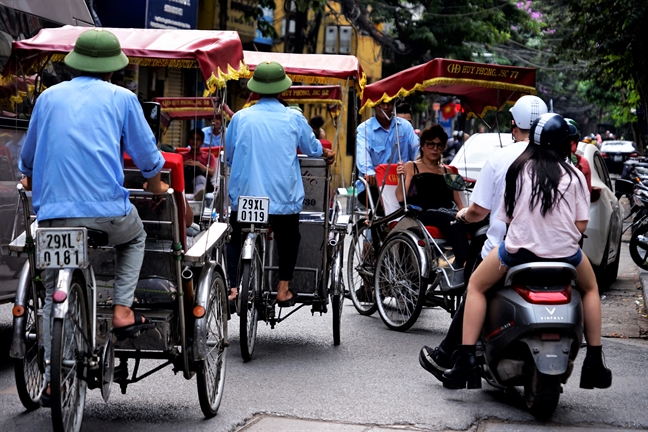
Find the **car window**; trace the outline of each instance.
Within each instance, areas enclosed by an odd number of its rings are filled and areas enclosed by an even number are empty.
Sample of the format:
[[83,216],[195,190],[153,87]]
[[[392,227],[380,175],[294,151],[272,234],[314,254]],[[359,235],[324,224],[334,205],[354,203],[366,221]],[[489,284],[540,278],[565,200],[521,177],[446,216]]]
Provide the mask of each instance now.
[[607,186],[610,190],[614,191],[610,177],[606,166],[603,159],[598,152],[596,152],[593,159],[595,168],[599,177]]

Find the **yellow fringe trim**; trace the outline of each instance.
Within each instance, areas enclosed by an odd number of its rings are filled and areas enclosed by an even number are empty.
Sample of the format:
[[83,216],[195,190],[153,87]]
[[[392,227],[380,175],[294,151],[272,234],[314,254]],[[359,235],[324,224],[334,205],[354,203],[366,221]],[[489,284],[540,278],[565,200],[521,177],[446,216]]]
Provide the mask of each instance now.
[[[422,92],[429,86],[443,84],[455,84],[472,85],[477,87],[507,90],[520,92],[526,94],[536,94],[536,89],[529,86],[498,82],[471,79],[439,77],[423,81],[423,83],[417,83],[413,88],[408,90],[401,87],[395,95],[391,96],[385,93],[376,101],[368,100],[365,103],[359,110],[361,114],[367,107],[372,108],[383,102],[388,102],[399,97],[406,97],[418,91]],[[495,106],[491,109],[497,109]]]

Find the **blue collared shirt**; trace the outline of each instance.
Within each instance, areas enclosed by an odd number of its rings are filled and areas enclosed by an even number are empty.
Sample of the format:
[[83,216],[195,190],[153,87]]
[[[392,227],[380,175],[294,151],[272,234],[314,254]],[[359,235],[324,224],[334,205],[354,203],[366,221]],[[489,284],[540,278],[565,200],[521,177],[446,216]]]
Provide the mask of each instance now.
[[210,146],[210,141],[212,147],[216,147],[221,145],[221,132],[217,135],[213,135],[213,127],[212,125],[202,128],[204,135],[204,141],[202,147],[206,148]]
[[[402,162],[414,161],[417,157],[419,150],[419,140],[412,126],[407,120],[397,117],[392,119],[389,129],[384,129],[375,116],[362,123],[357,127],[356,144],[356,164],[360,174],[364,177],[366,175],[375,175],[375,169],[378,165],[389,163],[393,152],[396,153],[391,163],[397,163],[398,159],[396,143],[396,124],[398,124],[398,133]],[[358,181],[356,187],[359,193],[364,190],[364,184]]]
[[22,150],[19,168],[22,173],[32,178],[32,193],[33,207],[39,221],[60,218],[99,217],[123,216],[131,212],[128,190],[123,187],[123,152],[128,153],[145,178],[153,178],[162,168],[165,160],[157,149],[155,138],[145,119],[141,106],[132,92],[97,78],[81,76],[51,87],[39,97],[34,108]]
[[238,196],[270,197],[270,214],[295,214],[301,211],[304,198],[304,192],[300,168],[297,155],[297,149],[309,157],[318,157],[322,155],[322,146],[313,133],[311,128],[302,114],[283,105],[276,99],[262,97],[257,104],[237,112],[232,118],[226,133],[226,156],[228,165],[231,166],[229,186],[229,196],[232,210],[238,210]]

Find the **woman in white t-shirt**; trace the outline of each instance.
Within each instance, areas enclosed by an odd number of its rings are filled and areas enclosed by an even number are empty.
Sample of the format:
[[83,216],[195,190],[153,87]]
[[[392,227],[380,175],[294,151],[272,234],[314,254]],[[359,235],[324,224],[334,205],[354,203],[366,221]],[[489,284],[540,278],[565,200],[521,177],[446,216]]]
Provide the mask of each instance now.
[[603,365],[601,347],[601,310],[597,283],[590,261],[583,257],[579,242],[589,220],[589,193],[584,175],[564,160],[570,153],[569,127],[559,114],[549,113],[539,117],[531,127],[530,144],[507,171],[505,194],[497,216],[508,225],[507,235],[504,242],[487,256],[472,275],[468,286],[465,307],[462,345],[452,369],[446,371],[443,376],[461,389],[467,384],[472,387],[477,383],[480,388],[479,369],[475,354],[475,345],[481,332],[487,310],[486,292],[502,278],[510,267],[534,261],[561,261],[574,265],[578,274],[578,285],[583,294],[582,299],[584,315],[585,336],[588,343],[587,355],[582,368],[580,387],[585,388],[608,388],[611,384],[611,371]]

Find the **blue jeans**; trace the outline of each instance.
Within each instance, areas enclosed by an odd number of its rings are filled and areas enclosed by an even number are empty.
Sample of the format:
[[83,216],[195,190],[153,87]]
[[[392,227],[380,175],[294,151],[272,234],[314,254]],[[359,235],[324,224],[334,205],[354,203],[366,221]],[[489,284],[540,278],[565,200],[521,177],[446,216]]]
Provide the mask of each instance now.
[[[137,284],[143,260],[146,237],[146,233],[136,209],[132,206],[130,213],[124,216],[92,218],[53,219],[39,222],[39,227],[86,227],[103,231],[108,234],[109,244],[114,245],[116,253],[115,258],[115,276],[113,305],[131,306],[133,302],[135,289]],[[43,329],[45,344],[44,350],[45,360],[49,360],[51,351],[51,337],[50,333],[52,306],[52,297],[58,276],[58,270],[48,269],[45,273],[45,279],[46,295],[43,314],[44,322]],[[49,382],[50,370],[49,365],[45,371],[46,382]]]
[[509,253],[505,247],[505,242],[501,242],[498,251],[498,256],[501,264],[509,268],[531,262],[564,262],[570,264],[575,267],[578,267],[582,260],[582,252],[580,248],[578,248],[577,252],[571,256],[560,258],[545,258],[539,257],[526,249],[521,249],[516,253]]

